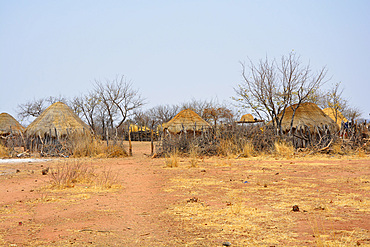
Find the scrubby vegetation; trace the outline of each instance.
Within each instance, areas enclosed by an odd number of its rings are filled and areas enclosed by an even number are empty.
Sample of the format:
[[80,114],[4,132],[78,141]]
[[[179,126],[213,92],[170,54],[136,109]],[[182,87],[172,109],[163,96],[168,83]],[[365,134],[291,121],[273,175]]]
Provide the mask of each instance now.
[[48,168],[44,171],[48,173],[50,179],[49,181],[51,188],[55,189],[59,189],[72,188],[76,186],[80,185],[91,187],[97,187],[103,189],[109,189],[113,186],[118,184],[117,181],[117,175],[109,169],[105,169],[102,171],[97,171],[93,166],[81,161],[76,160],[72,161],[67,161],[63,163],[58,163],[55,168]]

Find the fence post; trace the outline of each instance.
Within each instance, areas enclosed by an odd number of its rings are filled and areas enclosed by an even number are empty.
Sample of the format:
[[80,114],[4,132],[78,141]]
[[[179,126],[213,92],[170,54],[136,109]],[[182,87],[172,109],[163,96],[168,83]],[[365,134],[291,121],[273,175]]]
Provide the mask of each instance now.
[[129,156],[132,156],[132,150],[131,135],[131,127],[129,127],[128,137],[129,141]]

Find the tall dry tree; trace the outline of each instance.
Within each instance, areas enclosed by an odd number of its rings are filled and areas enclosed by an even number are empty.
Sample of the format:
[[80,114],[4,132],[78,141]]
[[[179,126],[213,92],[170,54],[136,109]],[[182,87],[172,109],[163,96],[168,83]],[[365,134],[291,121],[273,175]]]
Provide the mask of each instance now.
[[94,92],[89,92],[88,94],[80,96],[81,97],[76,97],[73,99],[73,103],[75,106],[76,110],[74,111],[78,113],[78,115],[82,115],[94,132],[95,134],[97,130],[96,121],[97,123],[98,110],[100,106],[100,102],[98,97],[97,96]]
[[237,97],[233,97],[239,104],[249,109],[260,118],[271,120],[273,127],[277,129],[278,133],[282,134],[281,124],[288,106],[292,107],[293,113],[290,130],[292,130],[295,113],[301,103],[308,101],[310,95],[316,91],[325,81],[325,77],[327,71],[325,67],[321,68],[317,73],[312,73],[310,65],[305,66],[300,62],[300,57],[291,52],[286,56],[282,56],[281,60],[278,64],[275,60],[269,60],[267,57],[255,64],[249,59],[248,72],[245,64],[241,62],[243,83],[239,84],[235,90]]
[[53,96],[42,98],[30,100],[25,103],[17,105],[17,113],[18,117],[21,121],[25,121],[31,117],[35,118],[39,116],[47,107],[56,102],[62,102],[68,105],[70,105],[69,104],[68,100],[64,97],[60,95],[56,97]]
[[177,105],[159,105],[149,109],[148,114],[148,115],[152,116],[153,120],[158,124],[162,124],[167,122],[171,120],[172,118],[176,116],[176,115],[179,111],[180,107]]
[[[282,73],[283,88],[287,88],[287,93],[291,95],[291,99],[290,106],[293,111],[290,128],[290,133],[292,132],[294,119],[296,111],[301,104],[301,103],[309,101],[311,95],[315,93],[327,80],[325,79],[327,72],[327,70],[325,66],[320,69],[316,72],[312,72],[310,64],[306,65],[303,65],[300,60],[300,57],[291,52],[287,57],[282,57],[281,61],[281,65],[279,68],[281,75]],[[280,131],[281,133],[281,118],[280,121]]]
[[[145,104],[145,99],[141,97],[141,96],[138,90],[133,88],[132,83],[126,81],[123,75],[120,78],[118,77],[111,81],[107,80],[103,83],[95,79],[95,92],[104,108],[109,120],[109,127],[113,129],[114,127],[119,128],[133,111],[141,107]],[[113,123],[117,122],[116,127]]]

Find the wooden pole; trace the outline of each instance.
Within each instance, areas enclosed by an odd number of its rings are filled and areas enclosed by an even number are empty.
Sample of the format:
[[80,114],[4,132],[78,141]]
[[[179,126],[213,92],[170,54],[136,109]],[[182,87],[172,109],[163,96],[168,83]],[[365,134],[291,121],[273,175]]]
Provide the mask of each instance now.
[[151,156],[154,155],[154,146],[153,139],[153,135],[154,121],[152,121],[151,132]]
[[132,156],[132,150],[131,135],[131,127],[129,127],[128,137],[129,141],[129,156]]

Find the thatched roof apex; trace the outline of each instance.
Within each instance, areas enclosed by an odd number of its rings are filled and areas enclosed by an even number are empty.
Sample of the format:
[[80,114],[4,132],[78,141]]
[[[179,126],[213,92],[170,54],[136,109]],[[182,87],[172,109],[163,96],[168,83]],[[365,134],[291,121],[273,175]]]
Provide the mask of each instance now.
[[72,109],[65,104],[61,102],[56,102],[50,106],[26,128],[25,132],[27,136],[37,136],[46,137],[44,136],[57,137],[66,136],[73,133],[84,134],[90,133],[90,127],[86,124],[74,113]]
[[19,133],[23,132],[25,128],[15,119],[9,114],[7,113],[1,113],[0,116],[0,135],[6,135],[12,133],[12,132]]
[[341,127],[341,123],[344,122],[348,122],[348,121],[338,109],[330,108],[331,107],[323,109],[323,112],[327,115],[337,123],[339,127]]
[[211,127],[210,124],[203,119],[196,113],[190,109],[185,109],[180,112],[172,119],[168,122],[164,124],[163,125],[163,129],[167,129],[169,132],[174,133],[178,133],[184,130],[189,131],[200,131],[203,129],[207,129]]
[[[338,127],[336,123],[319,108],[316,104],[307,102],[308,103],[303,103],[297,108],[294,119],[293,124],[293,128],[299,129],[305,126],[309,126],[312,131],[316,126],[321,127],[325,125],[329,127],[330,129],[334,130],[338,130]],[[291,121],[293,113],[293,110],[296,106],[296,104],[289,107],[287,107],[282,121],[282,131],[289,131],[290,129]],[[271,123],[268,124],[271,125]]]

